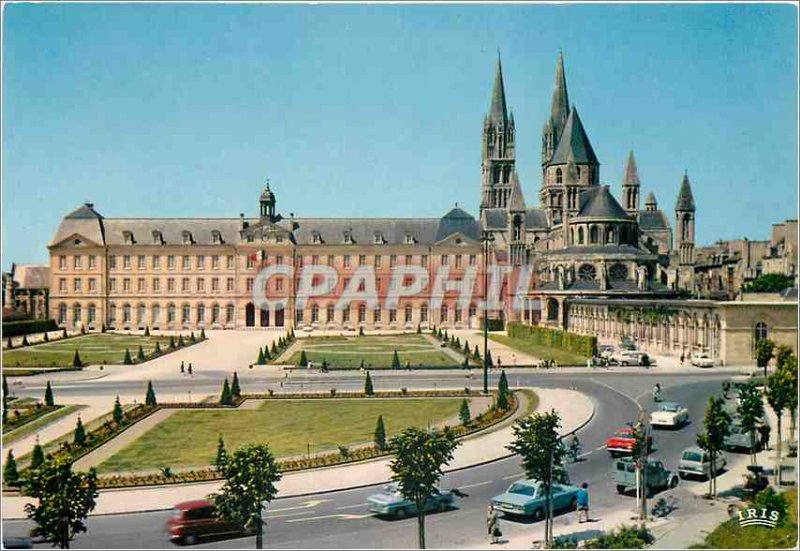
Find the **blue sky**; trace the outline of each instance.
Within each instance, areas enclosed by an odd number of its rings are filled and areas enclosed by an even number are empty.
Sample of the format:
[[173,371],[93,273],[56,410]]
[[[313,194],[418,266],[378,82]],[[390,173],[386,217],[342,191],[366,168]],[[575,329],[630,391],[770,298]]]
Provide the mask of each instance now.
[[507,96],[517,124],[517,164],[528,205],[537,205],[540,180],[540,134],[549,106],[558,49],[564,50],[570,99],[577,107],[602,166],[601,177],[618,195],[628,149],[635,149],[645,196],[652,189],[671,220],[683,169],[688,169],[698,207],[697,241],[704,244],[720,238],[767,239],[771,224],[797,215],[797,12],[792,5],[293,5],[16,5],[5,5],[3,42],[3,265],[47,261],[47,246],[62,216],[89,199],[107,217],[233,217],[256,214],[258,193],[269,176],[281,212],[305,216],[440,216],[456,202],[477,215],[479,198],[480,132],[489,101],[497,48],[502,54]]

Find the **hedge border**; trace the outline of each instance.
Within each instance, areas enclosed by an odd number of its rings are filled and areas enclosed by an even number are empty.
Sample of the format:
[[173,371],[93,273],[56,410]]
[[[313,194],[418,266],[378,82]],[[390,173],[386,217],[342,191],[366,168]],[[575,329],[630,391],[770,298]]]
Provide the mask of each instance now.
[[507,335],[511,338],[519,339],[581,355],[587,357],[591,357],[597,354],[597,337],[589,335],[582,335],[566,331],[539,326],[534,326],[516,322],[508,322],[507,327]]
[[[44,320],[39,319],[35,320],[26,320],[2,322],[2,334],[3,338],[14,337],[36,333],[50,332],[60,330],[54,319],[50,319]],[[24,330],[29,327],[31,330]]]

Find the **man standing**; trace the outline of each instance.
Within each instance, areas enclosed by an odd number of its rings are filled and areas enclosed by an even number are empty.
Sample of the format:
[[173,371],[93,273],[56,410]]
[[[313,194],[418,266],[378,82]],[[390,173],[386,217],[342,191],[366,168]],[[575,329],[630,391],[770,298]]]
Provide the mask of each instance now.
[[487,515],[487,529],[490,540],[490,544],[498,543],[498,538],[502,536],[499,526],[499,521],[496,510],[494,509],[493,505],[490,504],[488,508]]
[[583,524],[584,520],[581,518],[585,516],[585,522],[589,522],[589,502],[588,483],[584,481],[577,493],[577,502],[578,522]]

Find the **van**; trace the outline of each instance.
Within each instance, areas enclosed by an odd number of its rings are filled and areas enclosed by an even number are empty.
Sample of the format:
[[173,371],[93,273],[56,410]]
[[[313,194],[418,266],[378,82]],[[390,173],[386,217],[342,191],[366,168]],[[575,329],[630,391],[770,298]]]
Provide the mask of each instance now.
[[[682,478],[689,476],[697,476],[709,479],[711,474],[711,462],[710,457],[705,451],[695,446],[687,448],[682,452],[678,467],[679,476]],[[724,456],[718,455],[716,459],[716,472],[718,476],[724,469],[727,462]]]
[[246,529],[236,524],[227,522],[218,517],[213,503],[205,499],[200,499],[179,503],[175,505],[170,516],[167,521],[167,530],[172,540],[188,545],[195,544],[201,538],[205,538],[226,535],[250,535],[254,533],[253,529]]

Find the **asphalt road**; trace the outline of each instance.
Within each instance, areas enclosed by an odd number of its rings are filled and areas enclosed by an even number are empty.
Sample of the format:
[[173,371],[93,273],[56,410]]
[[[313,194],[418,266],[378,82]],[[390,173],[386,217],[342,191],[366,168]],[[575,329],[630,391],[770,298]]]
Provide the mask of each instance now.
[[[675,468],[682,450],[695,443],[708,395],[719,391],[721,382],[731,375],[700,371],[696,374],[664,376],[632,368],[632,373],[602,373],[577,375],[508,372],[510,386],[575,388],[591,396],[595,403],[595,416],[578,434],[585,454],[581,462],[568,465],[568,470],[573,483],[589,482],[593,518],[601,518],[604,512],[629,505],[633,509],[634,497],[617,495],[610,474],[612,463],[603,445],[614,429],[636,419],[640,406],[649,412],[652,407],[650,392],[656,381],[662,385],[662,399],[679,401],[689,408],[692,423],[677,431],[654,431],[654,457],[662,459],[668,468]],[[373,487],[293,498],[278,499],[271,504],[266,515],[265,547],[277,548],[416,548],[416,519],[386,520],[369,515],[365,498],[381,488]],[[457,509],[427,516],[428,547],[457,547],[485,541],[485,513],[488,502],[522,474],[518,459],[513,457],[484,465],[448,474],[441,485],[445,488],[458,488],[469,496],[457,501]],[[169,511],[89,517],[87,534],[76,536],[73,548],[152,548],[171,547],[163,527]],[[463,387],[469,379],[462,373],[420,372],[409,374],[373,372],[376,388],[421,387]],[[364,382],[359,376],[332,373],[325,375],[292,375],[284,385],[292,390],[307,389],[360,389]],[[210,371],[196,375],[189,383],[186,379],[160,381],[157,388],[183,388],[190,385],[196,395],[217,390],[223,373]],[[107,395],[113,390],[100,381],[64,385],[56,389],[60,395],[85,393],[89,390]],[[262,385],[276,388],[278,378],[245,373],[242,380],[244,391],[252,391]],[[204,542],[195,547],[233,548],[254,546],[253,537]],[[26,521],[3,521],[4,535],[24,535],[31,525]],[[526,523],[503,520],[503,529],[506,536],[531,530]],[[41,388],[26,385],[18,394],[36,394]],[[477,388],[482,383],[477,369],[470,385]],[[115,384],[114,393],[127,390]],[[496,386],[497,373],[492,375],[492,386]],[[682,485],[704,482],[681,481]]]

